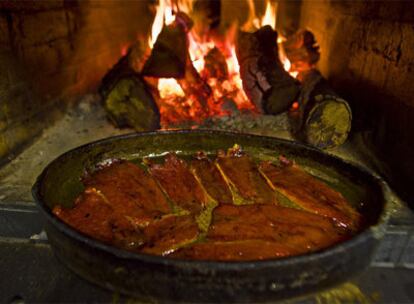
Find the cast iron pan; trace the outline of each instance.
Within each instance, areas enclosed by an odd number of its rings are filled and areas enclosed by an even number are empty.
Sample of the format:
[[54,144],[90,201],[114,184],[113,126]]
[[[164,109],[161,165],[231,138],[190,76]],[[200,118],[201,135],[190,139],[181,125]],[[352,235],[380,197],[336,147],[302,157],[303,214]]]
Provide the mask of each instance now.
[[[50,242],[58,258],[77,274],[104,287],[130,295],[142,300],[162,302],[267,302],[298,296],[326,288],[347,280],[367,266],[385,230],[386,218],[385,206],[389,196],[388,188],[382,180],[363,169],[311,147],[288,141],[267,137],[207,130],[201,131],[184,130],[133,134],[114,137],[91,143],[65,153],[49,164],[37,180],[32,190],[34,198],[47,219],[45,228]],[[191,154],[200,150],[214,152],[232,147],[236,142],[251,155],[263,158],[282,154],[294,160],[308,171],[327,182],[345,195],[366,218],[366,228],[349,240],[316,253],[280,259],[246,262],[223,262],[180,260],[128,252],[109,246],[85,236],[66,225],[50,212],[57,203],[69,207],[82,189],[80,178],[86,168],[91,168],[101,161],[110,158],[139,159],[144,156],[161,154],[166,151],[175,151],[179,154]]]

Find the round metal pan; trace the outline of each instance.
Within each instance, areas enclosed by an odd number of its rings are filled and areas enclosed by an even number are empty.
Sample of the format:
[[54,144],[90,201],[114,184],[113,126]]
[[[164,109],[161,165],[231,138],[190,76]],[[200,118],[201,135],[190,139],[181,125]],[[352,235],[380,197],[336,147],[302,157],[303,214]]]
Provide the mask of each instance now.
[[[206,130],[182,130],[133,134],[109,138],[85,145],[65,153],[49,164],[38,178],[32,190],[33,196],[47,220],[45,230],[58,258],[77,274],[104,287],[130,295],[142,300],[164,302],[268,302],[302,295],[324,289],[345,281],[368,266],[376,248],[384,233],[387,215],[385,207],[390,195],[388,188],[382,179],[359,167],[327,154],[317,149],[297,143],[273,138],[234,133]],[[136,159],[144,156],[159,155],[167,151],[175,151],[179,154],[192,154],[200,150],[213,152],[231,147],[236,143],[253,156],[263,157],[282,154],[294,160],[306,170],[327,182],[350,200],[366,219],[366,227],[351,239],[316,253],[280,259],[245,262],[221,262],[173,259],[129,252],[112,247],[90,238],[74,230],[52,214],[51,209],[58,204],[69,207],[83,188],[80,179],[86,168],[91,168],[103,160],[113,158]]]

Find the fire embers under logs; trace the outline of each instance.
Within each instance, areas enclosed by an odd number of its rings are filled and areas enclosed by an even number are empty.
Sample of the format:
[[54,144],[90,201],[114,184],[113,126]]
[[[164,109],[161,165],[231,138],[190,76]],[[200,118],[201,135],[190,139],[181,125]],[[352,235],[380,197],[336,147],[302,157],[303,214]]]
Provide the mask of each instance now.
[[[262,21],[250,17],[260,28],[252,31],[235,31],[233,26],[225,32],[219,25],[220,9],[216,1],[195,1],[192,8],[186,6],[182,9],[178,6],[175,13],[167,0],[163,0],[160,4],[153,26],[149,51],[141,51],[147,47],[135,43],[103,79],[100,91],[110,118],[119,127],[133,127],[138,131],[174,127],[201,125],[209,117],[236,115],[247,112],[253,114],[288,115],[292,134],[298,138],[321,148],[333,147],[343,143],[348,135],[351,124],[351,112],[347,103],[331,90],[327,83],[314,68],[319,58],[319,48],[311,32],[302,30],[278,43],[278,36],[275,30],[267,24],[275,24],[274,18],[264,22],[270,14],[266,13]],[[245,25],[239,28],[253,28]]]

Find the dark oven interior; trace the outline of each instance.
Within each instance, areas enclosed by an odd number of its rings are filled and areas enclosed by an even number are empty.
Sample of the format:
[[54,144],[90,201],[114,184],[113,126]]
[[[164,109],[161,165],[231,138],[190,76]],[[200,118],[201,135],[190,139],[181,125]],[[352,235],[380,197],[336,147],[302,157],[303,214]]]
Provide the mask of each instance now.
[[[414,205],[414,156],[414,3],[410,1],[252,0],[171,0],[111,1],[44,0],[40,1],[0,1],[0,208],[1,212],[0,243],[6,255],[11,249],[9,239],[41,238],[41,228],[30,194],[30,186],[45,165],[54,158],[69,149],[96,139],[129,132],[174,128],[210,128],[273,136],[302,141],[367,167],[383,177],[395,192],[395,215],[391,222],[388,247],[398,248],[398,252],[386,250],[377,265],[413,267],[412,254],[414,222],[411,209]],[[6,301],[24,299],[23,293],[34,295],[28,286],[17,285],[8,291]],[[33,300],[58,300],[57,292],[46,292]],[[404,286],[404,296],[397,301],[414,300],[413,292]],[[104,300],[107,294],[101,290],[90,293],[93,300]],[[29,259],[28,249],[16,247],[21,259]],[[376,282],[362,291],[377,292]],[[85,294],[95,287],[85,286],[80,294]],[[381,299],[396,300],[390,292]],[[369,274],[379,276],[385,269]]]

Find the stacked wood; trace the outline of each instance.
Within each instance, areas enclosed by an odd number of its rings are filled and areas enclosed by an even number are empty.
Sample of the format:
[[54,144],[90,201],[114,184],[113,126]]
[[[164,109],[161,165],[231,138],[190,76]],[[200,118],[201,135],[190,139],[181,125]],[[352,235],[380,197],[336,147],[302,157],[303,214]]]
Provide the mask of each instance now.
[[299,105],[298,109],[290,113],[291,122],[293,127],[293,131],[297,138],[319,148],[323,149],[336,147],[344,143],[347,138],[351,128],[352,118],[352,114],[351,109],[347,102],[343,99],[330,87],[328,83],[316,69],[311,70],[299,74],[299,78],[302,84],[301,91],[298,101]]
[[312,32],[305,30],[300,30],[286,39],[282,44],[284,51],[291,64],[291,69],[295,71],[306,71],[314,68],[320,57],[319,47]]
[[236,48],[236,52],[240,68],[240,72],[244,90],[249,98],[256,106],[259,111],[270,114],[276,114],[287,110],[296,99],[299,92],[299,83],[285,71],[278,57],[277,34],[270,26],[266,26],[253,33],[239,32]]

